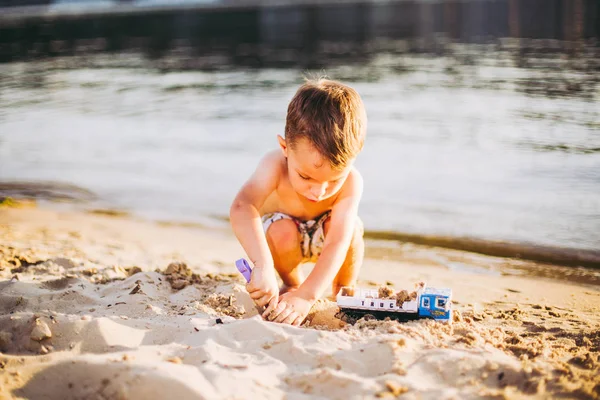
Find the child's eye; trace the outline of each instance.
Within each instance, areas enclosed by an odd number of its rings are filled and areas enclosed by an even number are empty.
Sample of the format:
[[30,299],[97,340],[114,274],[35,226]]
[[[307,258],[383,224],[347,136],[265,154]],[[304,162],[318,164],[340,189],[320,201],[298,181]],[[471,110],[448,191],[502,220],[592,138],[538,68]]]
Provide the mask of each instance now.
[[299,174],[300,178],[304,180],[309,180],[309,177],[301,175],[302,174]]

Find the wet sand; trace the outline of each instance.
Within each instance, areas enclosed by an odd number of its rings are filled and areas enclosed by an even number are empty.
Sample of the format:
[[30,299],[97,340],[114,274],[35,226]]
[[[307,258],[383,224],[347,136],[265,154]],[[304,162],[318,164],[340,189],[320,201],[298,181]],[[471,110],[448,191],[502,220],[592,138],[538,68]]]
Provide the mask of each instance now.
[[395,322],[359,319],[353,326],[339,319],[336,304],[322,298],[300,329],[260,320],[232,263],[244,254],[230,231],[150,222],[115,213],[61,211],[29,207],[0,209],[0,398],[195,398],[400,398],[415,399],[486,398],[600,398],[600,289],[592,280],[576,282],[526,274],[522,271],[553,269],[539,264],[420,245],[370,242],[358,284],[375,288],[383,285],[411,290],[415,282],[425,281],[429,286],[453,288],[455,319],[451,325],[430,321]]

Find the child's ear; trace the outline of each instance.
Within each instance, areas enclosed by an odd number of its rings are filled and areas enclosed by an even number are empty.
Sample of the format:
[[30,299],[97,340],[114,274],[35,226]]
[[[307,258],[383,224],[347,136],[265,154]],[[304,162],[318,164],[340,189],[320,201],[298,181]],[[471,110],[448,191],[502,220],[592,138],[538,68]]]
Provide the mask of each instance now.
[[288,154],[287,155],[288,148],[287,144],[285,140],[281,135],[277,135],[278,142],[283,153],[285,158],[287,158]]

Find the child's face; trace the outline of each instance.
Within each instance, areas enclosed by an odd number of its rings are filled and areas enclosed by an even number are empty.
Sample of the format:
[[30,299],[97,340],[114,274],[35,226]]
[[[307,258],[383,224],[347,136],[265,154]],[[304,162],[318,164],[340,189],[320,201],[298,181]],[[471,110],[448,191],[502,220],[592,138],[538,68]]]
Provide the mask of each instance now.
[[291,184],[294,190],[300,195],[312,202],[318,202],[326,199],[334,195],[339,191],[346,179],[352,167],[352,161],[343,170],[332,169],[329,162],[313,147],[307,139],[301,139],[295,144],[293,148],[288,147],[284,139],[280,136],[278,136],[279,143],[288,161],[288,173]]

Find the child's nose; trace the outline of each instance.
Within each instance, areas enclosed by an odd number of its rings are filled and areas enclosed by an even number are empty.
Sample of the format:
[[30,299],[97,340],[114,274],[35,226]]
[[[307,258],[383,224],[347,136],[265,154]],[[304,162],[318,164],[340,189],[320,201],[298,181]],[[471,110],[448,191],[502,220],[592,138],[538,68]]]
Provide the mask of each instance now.
[[325,184],[317,185],[315,186],[313,190],[313,195],[318,199],[322,197],[326,192],[327,188],[327,183],[323,183]]

